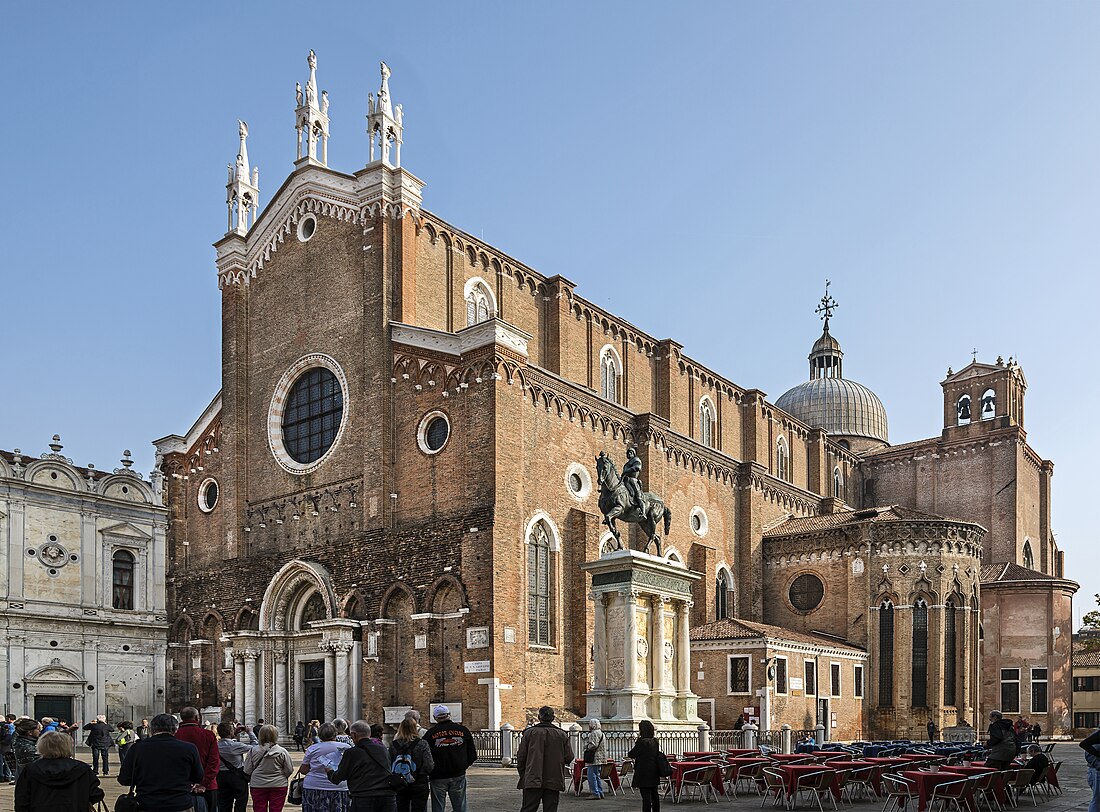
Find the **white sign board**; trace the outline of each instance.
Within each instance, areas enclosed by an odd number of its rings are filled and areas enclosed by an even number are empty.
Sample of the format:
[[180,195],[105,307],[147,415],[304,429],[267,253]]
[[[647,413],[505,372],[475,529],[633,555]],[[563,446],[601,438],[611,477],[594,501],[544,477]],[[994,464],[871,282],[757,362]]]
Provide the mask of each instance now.
[[391,706],[389,707],[384,707],[384,722],[387,724],[397,725],[404,719],[406,712],[413,709],[412,706]]
[[796,677],[791,677],[789,680],[789,686],[792,691],[801,691],[804,686],[803,679]]
[[479,673],[489,673],[491,669],[490,666],[490,661],[485,660],[481,661],[466,661],[464,664],[464,672],[468,674]]

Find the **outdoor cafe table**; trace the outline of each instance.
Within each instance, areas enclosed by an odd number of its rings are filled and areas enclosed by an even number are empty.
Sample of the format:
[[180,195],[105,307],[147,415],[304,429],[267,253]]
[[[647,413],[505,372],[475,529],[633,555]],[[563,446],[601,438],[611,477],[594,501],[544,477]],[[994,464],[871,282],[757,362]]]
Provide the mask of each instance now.
[[734,757],[727,759],[727,764],[734,768],[733,773],[732,780],[736,781],[739,775],[739,771],[741,768],[759,764],[770,764],[767,758],[761,756],[753,757],[746,756],[742,757]]
[[[848,770],[853,771],[867,769],[877,766],[865,760],[855,761],[829,760],[826,764],[828,768],[840,770]],[[882,785],[881,777],[878,777],[873,784],[876,794],[881,795]]]
[[704,760],[716,756],[722,756],[725,754],[720,751],[686,751],[682,754],[684,760]]
[[811,759],[810,753],[794,753],[790,754],[774,753],[768,756],[769,759],[776,762],[786,762]]
[[939,761],[942,757],[926,754],[903,754],[898,756],[898,758],[908,762]]
[[940,772],[948,772],[960,774],[969,777],[977,776],[988,773],[996,774],[996,778],[990,786],[997,800],[1002,806],[1007,804],[1009,800],[1005,786],[1002,773],[994,768],[982,766],[950,766],[948,767],[941,767]]
[[777,769],[783,776],[786,789],[786,796],[789,801],[794,797],[800,777],[807,774],[822,772],[832,773],[832,782],[830,788],[835,799],[839,800],[841,796],[841,789],[837,780],[836,770],[817,764],[781,764]]
[[674,797],[679,798],[681,790],[681,786],[685,773],[695,769],[714,768],[712,786],[719,795],[725,795],[723,784],[721,767],[710,761],[673,761],[670,765],[672,769],[671,782],[674,788]]
[[913,764],[910,760],[898,757],[865,757],[863,760],[872,764],[885,765],[889,768],[903,766],[907,766]]
[[[917,790],[918,802],[917,812],[925,812],[934,790],[938,785],[954,781],[963,780],[965,776],[955,773],[941,771],[935,772],[914,771],[904,771],[901,775],[915,784]],[[963,799],[968,808],[973,812],[978,812],[976,800],[971,790]]]
[[[579,795],[582,783],[585,779],[586,775],[585,767],[588,766],[582,759],[576,759],[573,766],[573,789],[575,795]],[[608,779],[611,785],[616,791],[620,789],[620,778],[617,763],[609,759],[607,763],[611,764],[611,771]]]
[[725,751],[729,756],[736,757],[755,755],[760,755],[760,749],[730,748]]

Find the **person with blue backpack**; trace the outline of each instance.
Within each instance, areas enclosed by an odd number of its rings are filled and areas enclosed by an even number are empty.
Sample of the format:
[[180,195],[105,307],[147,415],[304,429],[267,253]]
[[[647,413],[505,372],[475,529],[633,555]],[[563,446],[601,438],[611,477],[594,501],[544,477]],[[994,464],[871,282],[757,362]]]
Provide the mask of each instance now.
[[434,767],[434,761],[428,742],[420,736],[417,720],[407,715],[400,724],[392,742],[389,747],[389,755],[391,762],[391,772],[403,779],[403,786],[397,787],[397,812],[426,812],[430,792],[429,783],[429,776]]

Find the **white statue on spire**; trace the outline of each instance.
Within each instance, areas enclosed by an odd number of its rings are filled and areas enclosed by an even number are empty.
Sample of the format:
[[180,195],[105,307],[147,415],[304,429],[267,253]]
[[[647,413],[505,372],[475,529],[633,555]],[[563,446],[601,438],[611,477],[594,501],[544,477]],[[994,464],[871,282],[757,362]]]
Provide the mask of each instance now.
[[317,59],[314,51],[310,50],[307,59],[309,70],[309,76],[303,92],[302,83],[296,83],[296,101],[297,161],[305,160],[323,166],[327,166],[327,143],[329,132],[328,112],[329,102],[327,91],[318,92],[316,75]]
[[300,82],[296,82],[296,97],[297,105],[300,106],[303,104],[304,98],[302,86]]
[[227,231],[243,236],[247,234],[248,230],[255,222],[258,212],[259,191],[258,186],[258,168],[253,168],[250,173],[247,151],[247,139],[249,132],[247,123],[238,119],[239,146],[235,165],[228,165],[227,195],[226,199],[228,210]]
[[327,115],[328,111],[329,104],[329,100],[327,90],[323,90],[321,94],[321,111],[322,115]]
[[383,163],[390,164],[395,168],[400,167],[400,149],[403,137],[403,109],[401,105],[392,106],[388,82],[392,72],[384,61],[380,63],[381,84],[376,98],[373,93],[368,95],[368,133],[370,137],[370,162],[374,162],[376,146],[380,148],[380,157]]

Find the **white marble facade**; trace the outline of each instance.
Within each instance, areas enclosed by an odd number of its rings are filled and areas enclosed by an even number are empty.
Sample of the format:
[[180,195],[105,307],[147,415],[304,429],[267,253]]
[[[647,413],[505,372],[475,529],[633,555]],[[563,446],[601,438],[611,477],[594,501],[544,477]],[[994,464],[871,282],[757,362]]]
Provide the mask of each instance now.
[[83,720],[104,713],[110,722],[146,718],[164,708],[167,628],[165,585],[165,537],[168,519],[157,488],[134,471],[128,453],[114,472],[76,466],[61,453],[62,447],[56,435],[48,452],[38,457],[0,450],[0,640],[0,706],[9,713]]

